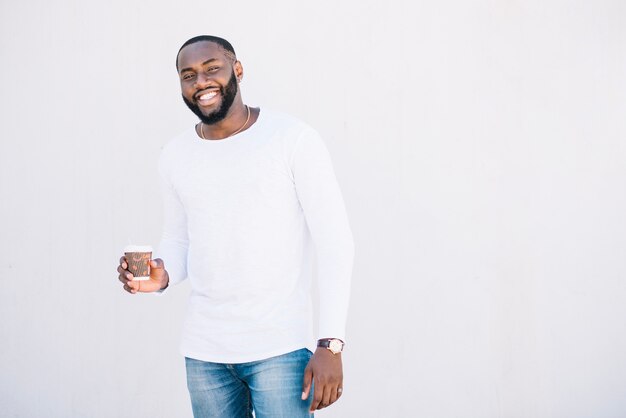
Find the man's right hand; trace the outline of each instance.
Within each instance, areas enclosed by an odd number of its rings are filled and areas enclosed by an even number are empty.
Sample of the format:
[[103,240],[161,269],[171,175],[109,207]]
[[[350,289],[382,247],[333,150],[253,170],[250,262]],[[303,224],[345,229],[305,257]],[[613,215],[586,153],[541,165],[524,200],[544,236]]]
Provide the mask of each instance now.
[[132,294],[139,292],[153,292],[158,291],[167,287],[169,283],[169,276],[166,270],[165,270],[163,261],[158,258],[150,261],[150,279],[141,281],[133,280],[133,276],[131,272],[127,270],[128,264],[125,256],[122,256],[117,270],[119,274],[119,280],[124,284],[123,289]]

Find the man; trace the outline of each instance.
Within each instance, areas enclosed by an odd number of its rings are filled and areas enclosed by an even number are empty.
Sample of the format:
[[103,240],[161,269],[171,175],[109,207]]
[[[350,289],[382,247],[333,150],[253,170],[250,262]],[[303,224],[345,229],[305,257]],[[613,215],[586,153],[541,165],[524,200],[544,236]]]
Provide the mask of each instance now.
[[[119,277],[127,292],[160,292],[188,277],[192,287],[181,346],[186,362],[188,387],[195,417],[251,417],[253,409],[256,417],[304,417],[335,402],[343,394],[342,354],[353,254],[353,242],[342,199],[327,151],[318,134],[303,122],[281,113],[244,105],[239,87],[244,71],[231,44],[223,39],[211,36],[199,36],[186,41],[178,52],[176,64],[184,102],[199,118],[201,122],[164,146],[159,166],[164,185],[164,230],[157,257],[151,262],[150,281],[134,281],[123,256],[118,267]],[[319,334],[316,345],[312,330],[311,280],[314,258],[316,262],[320,300]]]

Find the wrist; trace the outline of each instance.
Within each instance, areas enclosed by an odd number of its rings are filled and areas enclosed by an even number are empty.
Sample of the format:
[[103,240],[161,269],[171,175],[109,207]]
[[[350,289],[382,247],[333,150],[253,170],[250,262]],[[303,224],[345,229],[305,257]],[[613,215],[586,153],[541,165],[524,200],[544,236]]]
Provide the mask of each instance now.
[[323,347],[317,347],[313,355],[314,357],[327,359],[332,360],[342,361],[342,354],[341,352],[334,354],[328,349]]
[[318,340],[317,345],[318,348],[326,349],[334,354],[339,354],[343,351],[345,344],[342,339],[332,338],[323,338]]

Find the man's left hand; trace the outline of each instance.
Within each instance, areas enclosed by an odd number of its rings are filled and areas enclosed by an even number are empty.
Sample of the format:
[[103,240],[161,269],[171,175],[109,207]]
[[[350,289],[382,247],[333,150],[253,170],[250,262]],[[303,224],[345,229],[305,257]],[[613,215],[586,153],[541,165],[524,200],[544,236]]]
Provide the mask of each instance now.
[[310,408],[310,412],[324,408],[334,403],[341,396],[343,389],[343,377],[341,353],[334,354],[326,348],[318,347],[308,363],[304,373],[302,400],[309,398],[312,381],[314,390],[312,402]]

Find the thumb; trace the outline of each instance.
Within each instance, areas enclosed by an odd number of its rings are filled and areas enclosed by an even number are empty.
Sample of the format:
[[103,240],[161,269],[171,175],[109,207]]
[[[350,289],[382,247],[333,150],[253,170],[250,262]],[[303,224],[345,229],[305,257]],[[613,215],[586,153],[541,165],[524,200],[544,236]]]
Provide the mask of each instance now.
[[[166,288],[169,281],[169,277],[167,272],[165,269],[163,260],[159,258],[150,261],[150,277],[149,290],[146,287],[146,291],[156,291]],[[141,289],[144,289],[143,284]]]
[[151,269],[162,269],[164,268],[164,264],[162,259],[158,258],[156,259],[150,260],[150,265]]
[[307,367],[305,370],[303,380],[302,394],[301,399],[303,400],[308,399],[311,386],[313,374],[311,368]]

